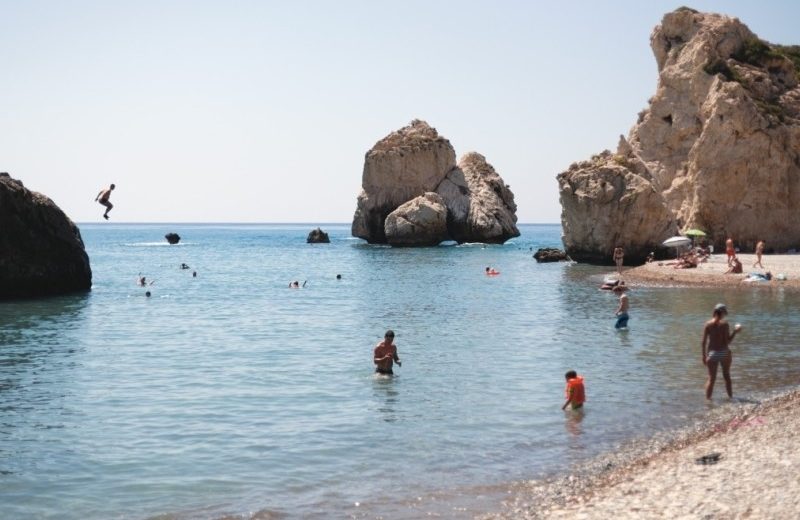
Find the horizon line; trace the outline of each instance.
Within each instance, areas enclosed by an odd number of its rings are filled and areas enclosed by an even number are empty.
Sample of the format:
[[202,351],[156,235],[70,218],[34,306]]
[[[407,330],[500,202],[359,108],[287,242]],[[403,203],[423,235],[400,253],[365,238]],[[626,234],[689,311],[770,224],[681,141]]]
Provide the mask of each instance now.
[[[115,222],[93,221],[74,222],[78,225],[91,224],[106,225],[302,225],[317,226],[334,225],[338,226],[343,225],[351,225],[351,222],[291,222],[287,221],[281,222],[276,221],[256,222],[226,221],[195,221],[151,222],[143,221],[139,222],[135,221]],[[516,225],[561,225],[561,222],[521,222]]]

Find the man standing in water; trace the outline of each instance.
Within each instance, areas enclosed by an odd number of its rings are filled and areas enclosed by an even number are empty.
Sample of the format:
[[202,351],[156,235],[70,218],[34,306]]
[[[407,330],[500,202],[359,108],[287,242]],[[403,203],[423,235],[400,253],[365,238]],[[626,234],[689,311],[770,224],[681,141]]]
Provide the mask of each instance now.
[[613,288],[613,293],[619,297],[619,304],[616,311],[617,321],[615,325],[615,329],[626,329],[629,318],[628,312],[629,304],[628,296],[625,293],[627,287],[622,283],[621,283]]
[[102,217],[108,221],[108,213],[113,207],[109,200],[111,192],[115,189],[115,185],[112,183],[109,188],[101,190],[96,197],[95,201],[106,207],[106,210]]
[[741,329],[740,323],[735,325],[733,333],[730,333],[729,324],[722,319],[727,315],[727,309],[724,304],[720,303],[715,306],[712,319],[705,323],[702,340],[701,347],[702,362],[708,368],[708,378],[705,386],[706,400],[711,399],[716,378],[718,365],[721,364],[728,397],[732,399],[732,384],[730,374],[730,369],[732,362],[732,354],[729,348],[729,344]]
[[401,362],[398,356],[396,346],[393,344],[394,334],[393,330],[387,330],[384,337],[384,340],[377,345],[374,350],[374,363],[376,366],[376,374],[393,375],[392,371],[393,361],[397,362],[398,366],[402,366]]

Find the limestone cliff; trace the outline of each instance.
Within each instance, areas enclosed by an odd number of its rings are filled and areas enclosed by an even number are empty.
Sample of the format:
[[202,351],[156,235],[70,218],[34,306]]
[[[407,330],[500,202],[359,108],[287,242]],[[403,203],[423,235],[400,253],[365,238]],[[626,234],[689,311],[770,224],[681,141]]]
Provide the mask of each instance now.
[[616,154],[605,152],[558,175],[565,248],[572,259],[610,264],[613,248],[618,244],[626,248],[626,260],[639,261],[669,236],[687,228],[705,229],[712,244],[720,249],[728,235],[746,251],[763,238],[771,251],[800,247],[800,228],[797,215],[800,203],[800,47],[773,45],[759,39],[738,19],[681,8],[666,15],[650,37],[659,72],[658,87],[647,108],[641,112],[627,139],[621,138]]
[[[373,243],[388,243],[394,245],[434,245],[448,238],[460,242],[477,242],[500,243],[519,234],[516,225],[516,207],[513,194],[500,176],[482,155],[473,152],[465,155],[456,165],[454,148],[436,130],[423,121],[413,120],[410,125],[392,133],[380,141],[366,154],[362,185],[352,226],[352,234]],[[442,233],[439,222],[439,197],[443,204],[446,227]],[[411,236],[416,232],[421,234],[417,237]],[[414,204],[406,206],[413,198]]]
[[20,181],[13,179],[6,173],[0,173],[0,299],[53,295],[69,292],[90,289],[92,276],[89,261],[77,226],[45,195],[27,190]]

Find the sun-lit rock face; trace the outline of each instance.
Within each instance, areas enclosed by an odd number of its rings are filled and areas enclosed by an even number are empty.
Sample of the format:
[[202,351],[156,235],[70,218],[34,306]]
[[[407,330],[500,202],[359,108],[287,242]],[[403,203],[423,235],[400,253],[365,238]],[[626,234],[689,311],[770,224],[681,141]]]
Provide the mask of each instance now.
[[416,240],[406,235],[412,228],[421,230],[420,245],[430,245],[433,236],[427,228],[408,227],[396,218],[390,222],[386,219],[401,206],[414,199],[419,199],[413,211],[419,216],[422,209],[419,204],[429,208],[432,199],[426,194],[434,193],[441,197],[445,207],[446,231],[439,240],[451,239],[460,242],[477,242],[500,243],[519,234],[516,225],[516,206],[510,189],[483,156],[474,152],[465,155],[457,165],[455,152],[449,141],[424,121],[414,120],[411,124],[386,136],[367,152],[362,179],[362,187],[352,225],[352,234],[373,243],[387,243],[395,245],[413,245]]
[[639,261],[668,237],[683,229],[698,228],[707,231],[711,243],[719,249],[729,235],[746,251],[763,238],[774,251],[800,247],[800,230],[797,213],[800,208],[800,88],[797,81],[800,68],[800,47],[771,45],[760,40],[736,18],[682,8],[667,14],[651,34],[651,44],[659,69],[658,88],[626,139],[621,137],[616,155],[607,151],[558,174],[565,248],[572,259],[609,264],[616,244],[626,248],[626,260]]

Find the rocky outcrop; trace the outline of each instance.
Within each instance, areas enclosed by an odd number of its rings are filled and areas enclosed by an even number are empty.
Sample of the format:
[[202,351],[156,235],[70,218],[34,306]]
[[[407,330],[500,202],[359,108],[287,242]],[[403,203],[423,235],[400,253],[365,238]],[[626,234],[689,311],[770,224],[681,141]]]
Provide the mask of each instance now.
[[310,232],[307,237],[307,243],[330,243],[329,235],[318,227]]
[[459,160],[458,167],[450,171],[436,190],[445,200],[449,214],[448,230],[451,238],[459,243],[470,242],[501,243],[520,234],[516,226],[516,207],[513,194],[491,165],[487,163],[485,157],[475,152],[469,152]]
[[91,289],[92,274],[89,261],[77,226],[47,196],[27,190],[20,181],[13,179],[6,173],[0,173],[0,299],[18,298],[53,295]]
[[576,260],[610,264],[614,246],[624,246],[626,263],[643,261],[648,252],[659,249],[663,240],[685,228],[701,228],[708,233],[710,243],[720,249],[729,235],[746,251],[762,238],[777,251],[800,247],[800,227],[796,216],[800,207],[800,47],[775,46],[759,39],[738,19],[681,8],[666,15],[651,35],[651,45],[659,68],[658,89],[626,138],[621,138],[615,155],[607,151],[558,174],[566,252]]
[[179,243],[181,238],[177,233],[172,233],[172,232],[165,235],[165,239],[167,240],[169,244],[174,245]]
[[[366,154],[362,183],[352,226],[352,234],[373,243],[388,243],[396,245],[413,245],[414,240],[406,236],[406,232],[415,229],[421,232],[420,245],[428,245],[433,236],[431,229],[414,222],[403,223],[395,218],[389,225],[387,218],[403,204],[422,196],[427,202],[420,201],[403,212],[413,209],[414,218],[421,218],[421,208],[432,204],[428,193],[437,193],[445,205],[446,231],[439,240],[450,239],[460,242],[481,242],[500,243],[519,234],[516,225],[516,206],[510,189],[481,154],[468,153],[456,164],[454,150],[450,143],[424,121],[414,120],[410,125],[392,133],[380,141]],[[394,237],[391,241],[387,235],[390,225]],[[426,218],[432,215],[429,207],[424,212]]]
[[534,253],[533,258],[539,263],[544,263],[564,261],[571,261],[570,257],[562,250],[555,248],[540,248]]
[[401,205],[387,216],[384,227],[387,241],[391,246],[430,246],[437,245],[447,237],[447,209],[441,196],[432,192],[428,192],[423,195],[415,198]]

